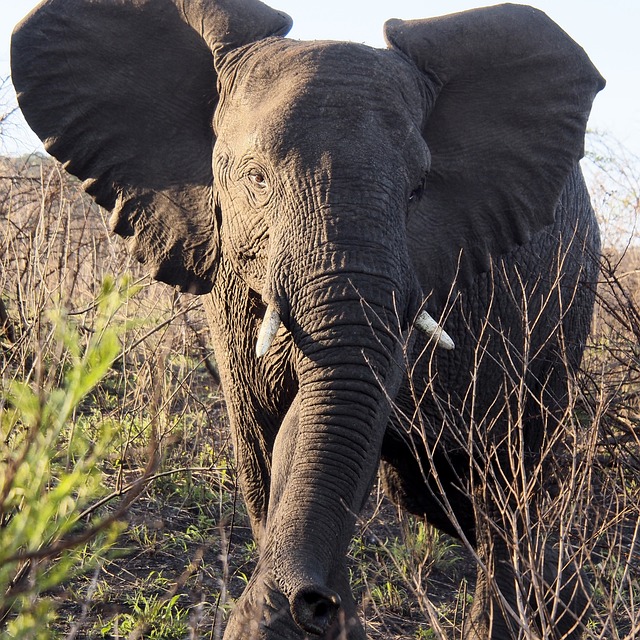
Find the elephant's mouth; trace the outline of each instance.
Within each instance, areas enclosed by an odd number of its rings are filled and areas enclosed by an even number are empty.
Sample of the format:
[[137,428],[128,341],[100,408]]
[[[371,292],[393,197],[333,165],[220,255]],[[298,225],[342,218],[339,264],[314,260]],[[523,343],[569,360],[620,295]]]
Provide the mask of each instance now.
[[[281,325],[281,320],[277,311],[273,305],[269,303],[262,321],[256,345],[256,354],[259,358],[265,355],[269,350]],[[427,311],[422,311],[416,319],[414,324],[415,328],[424,333],[427,337],[436,341],[438,347],[447,350],[451,350],[455,348],[455,344],[453,340],[437,321]]]

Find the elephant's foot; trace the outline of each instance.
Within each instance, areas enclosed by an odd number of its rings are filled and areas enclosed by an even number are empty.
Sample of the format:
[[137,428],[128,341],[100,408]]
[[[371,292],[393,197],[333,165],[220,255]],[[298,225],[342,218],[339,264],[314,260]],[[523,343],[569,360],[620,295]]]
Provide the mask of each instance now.
[[490,595],[490,587],[486,576],[479,568],[473,603],[464,623],[463,636],[464,640],[509,640],[515,636],[509,632],[505,618]]
[[272,637],[291,638],[297,638],[301,637],[295,624],[291,619],[288,600],[283,594],[274,589],[269,589],[263,584],[258,584],[252,580],[236,604],[231,614],[224,636],[224,640],[265,640]]
[[544,576],[547,587],[544,597],[545,602],[537,609],[545,612],[546,617],[545,621],[540,621],[541,628],[554,628],[556,635],[547,636],[564,640],[579,640],[583,637],[586,623],[593,614],[591,592],[591,587],[585,574],[573,560],[560,562],[557,545],[548,544],[544,550],[545,563],[544,568]]
[[511,564],[504,560],[500,561],[492,560],[486,565],[493,569],[490,576],[479,568],[473,604],[465,622],[463,640],[508,640],[548,638],[552,640],[579,640],[583,638],[585,625],[591,613],[588,583],[584,575],[572,561],[559,565],[558,550],[550,544],[538,551],[540,559],[544,558],[544,568],[540,567],[538,573],[522,572],[517,579]]

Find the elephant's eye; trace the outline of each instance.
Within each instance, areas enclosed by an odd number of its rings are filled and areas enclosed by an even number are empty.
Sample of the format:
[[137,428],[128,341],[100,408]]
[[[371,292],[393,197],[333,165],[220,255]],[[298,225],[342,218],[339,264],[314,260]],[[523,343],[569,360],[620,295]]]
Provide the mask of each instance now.
[[424,192],[426,184],[426,174],[422,180],[419,186],[412,191],[409,196],[409,203],[413,203],[419,200],[422,196]]
[[254,187],[261,190],[265,189],[268,187],[265,175],[257,169],[253,169],[249,171],[248,176],[249,180]]

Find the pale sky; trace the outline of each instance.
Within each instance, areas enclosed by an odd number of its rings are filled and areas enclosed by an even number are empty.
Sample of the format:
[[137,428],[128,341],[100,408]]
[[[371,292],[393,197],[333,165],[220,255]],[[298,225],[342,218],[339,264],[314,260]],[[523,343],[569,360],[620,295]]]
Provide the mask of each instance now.
[[[539,0],[530,3],[548,14],[585,49],[608,83],[606,89],[597,97],[590,122],[590,128],[613,135],[634,155],[640,157],[640,35],[638,29],[640,22],[640,2],[636,0]],[[408,19],[435,16],[491,4],[478,0],[271,0],[269,4],[288,13],[293,17],[294,27],[289,37],[300,39],[321,39],[350,40],[383,47],[382,26],[385,20],[392,17]],[[0,0],[0,79],[9,76],[9,41],[12,27],[37,4],[37,0]],[[25,125],[11,133],[17,138],[13,147],[5,142],[6,152],[24,152],[39,148],[39,143]]]

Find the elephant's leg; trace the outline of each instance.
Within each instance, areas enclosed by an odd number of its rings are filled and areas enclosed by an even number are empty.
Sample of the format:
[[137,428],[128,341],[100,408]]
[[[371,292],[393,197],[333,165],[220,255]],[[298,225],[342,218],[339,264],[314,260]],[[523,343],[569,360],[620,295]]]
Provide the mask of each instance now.
[[[530,530],[532,511],[524,500],[525,493],[516,469],[517,457],[508,455],[504,450],[492,456],[488,448],[476,458],[471,490],[476,526],[477,577],[472,607],[465,622],[464,635],[465,640],[513,640],[533,637],[535,610],[534,586],[536,582],[533,575],[539,566],[537,549],[532,549]],[[503,444],[503,449],[509,445]]]
[[473,545],[475,544],[475,524],[472,501],[466,490],[469,465],[468,456],[464,454],[449,454],[436,448],[427,454],[423,440],[412,443],[390,427],[383,442],[382,462],[380,471],[386,495],[390,498],[393,503],[413,514],[424,517],[432,525],[452,536],[459,538],[463,536]]
[[476,583],[472,606],[465,621],[463,636],[465,640],[514,640],[521,637],[531,637],[519,632],[521,625],[527,625],[527,612],[523,612],[527,599],[522,592],[522,585],[516,574],[513,562],[513,552],[509,545],[502,537],[491,532],[495,524],[479,521],[478,526],[478,543],[476,549],[479,559],[476,571]]
[[[532,480],[534,488],[532,503],[529,510],[530,518],[529,527],[539,532],[530,543],[537,561],[536,575],[540,577],[538,588],[534,590],[533,611],[539,613],[536,619],[543,637],[574,640],[582,637],[585,624],[593,612],[591,608],[592,597],[590,583],[576,560],[575,552],[566,544],[560,545],[560,532],[566,529],[566,521],[562,523],[562,515],[557,513],[557,520],[539,519],[535,502],[543,494],[545,481],[554,468],[564,469],[557,441],[563,448],[574,439],[565,432],[569,413],[569,379],[580,363],[580,355],[575,343],[560,345],[556,344],[545,357],[543,368],[537,379],[540,385],[537,396],[529,399],[526,411],[529,434],[544,434],[540,436],[529,435],[526,444],[528,455],[534,458],[528,468],[539,462],[540,476]],[[589,328],[589,314],[584,310],[593,308],[593,288],[584,286],[576,292],[574,303],[562,320],[565,325],[564,335],[574,335],[580,345],[585,343]],[[573,451],[565,448],[564,455],[573,458]],[[539,410],[540,405],[546,408],[546,418]],[[548,629],[554,630],[551,635],[546,634]],[[580,299],[586,296],[588,301]]]
[[[543,637],[555,640],[577,640],[582,637],[585,624],[591,610],[587,583],[583,574],[575,562],[561,558],[557,545],[551,540],[545,540],[532,547],[526,535],[521,536],[519,549],[509,533],[497,532],[495,518],[490,526],[486,522],[480,526],[477,551],[482,563],[477,566],[477,579],[472,608],[465,623],[464,640],[500,640]],[[508,526],[513,527],[514,519]]]
[[254,537],[260,550],[263,545],[267,517],[270,486],[272,449],[280,423],[295,393],[287,369],[286,345],[279,341],[268,357],[258,360],[255,355],[255,343],[261,315],[260,304],[255,295],[229,271],[228,265],[221,263],[219,279],[227,284],[216,287],[204,301],[223,387],[234,447],[239,483],[250,520]]
[[277,424],[273,418],[259,407],[248,392],[250,388],[242,379],[238,380],[238,372],[226,371],[223,364],[220,369],[224,390],[227,410],[234,449],[234,455],[238,476],[238,481],[250,521],[253,535],[259,549],[262,549],[268,511],[268,497],[270,488],[271,452],[277,429]]
[[[259,547],[260,555],[258,563],[247,586],[232,611],[224,636],[225,640],[257,640],[266,637],[266,628],[284,638],[300,636],[289,614],[289,601],[275,582],[272,569],[272,562],[269,549],[267,516],[270,494],[276,503],[281,493],[286,474],[286,464],[278,465],[272,479],[270,475],[273,451],[269,450],[268,476],[266,470],[250,481],[257,483],[263,475],[264,483],[256,488],[262,493],[256,503],[261,506],[261,543]],[[297,428],[297,402],[294,403],[283,422],[278,435],[278,458],[284,462],[293,458]]]
[[[537,375],[527,382],[528,396],[521,422],[505,419],[495,433],[501,433],[500,441],[492,434],[484,434],[485,442],[490,442],[476,466],[471,492],[473,496],[477,536],[477,551],[480,559],[474,601],[465,630],[465,639],[490,639],[501,640],[524,637],[544,637],[556,640],[579,640],[590,612],[590,602],[588,582],[573,558],[560,554],[558,545],[560,522],[540,519],[537,504],[544,487],[545,477],[554,463],[556,435],[563,442],[565,437],[557,431],[562,428],[567,405],[567,373],[557,357],[549,357],[539,363]],[[511,416],[518,415],[512,406]],[[533,632],[530,636],[522,631]]]
[[556,639],[577,640],[583,636],[584,626],[592,614],[590,586],[584,573],[573,559],[566,560],[560,556],[559,545],[549,541],[541,551],[544,555],[544,585],[545,589],[542,595],[543,602],[537,605],[537,610],[543,613],[546,619],[537,621],[543,629],[551,628],[556,630]]

